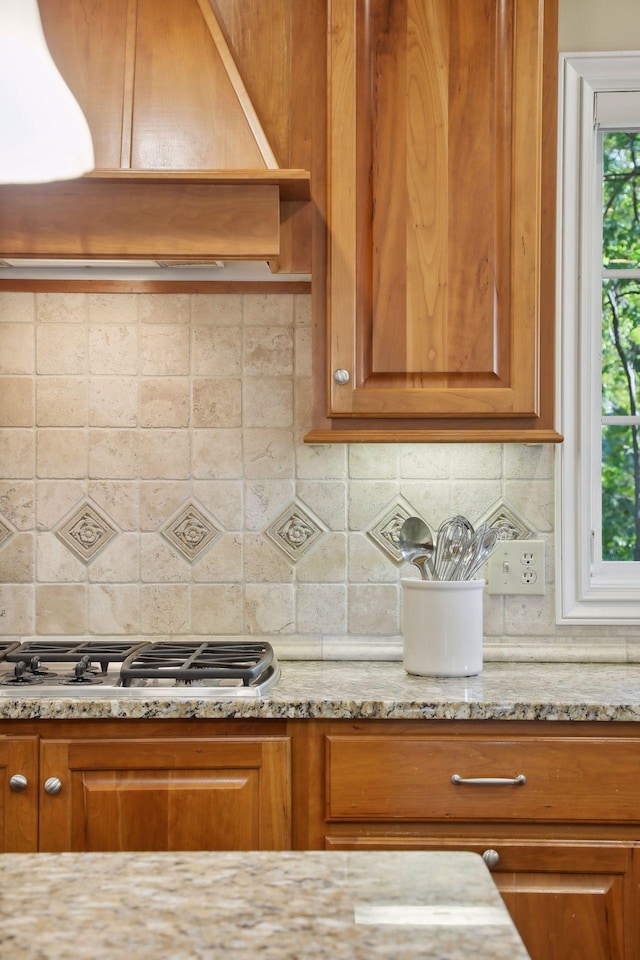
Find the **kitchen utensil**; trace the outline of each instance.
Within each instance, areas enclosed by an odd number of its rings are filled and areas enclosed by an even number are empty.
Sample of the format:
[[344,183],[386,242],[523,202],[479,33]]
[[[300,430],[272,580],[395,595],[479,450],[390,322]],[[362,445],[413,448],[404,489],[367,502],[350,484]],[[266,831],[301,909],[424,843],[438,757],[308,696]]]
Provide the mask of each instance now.
[[483,523],[467,543],[452,574],[451,579],[456,580],[464,580],[471,579],[476,570],[484,563],[494,547],[498,539],[498,531]]
[[409,517],[403,523],[399,532],[399,548],[403,559],[414,564],[419,570],[423,581],[433,579],[433,570],[432,559],[434,550],[433,535],[427,523],[419,517]]
[[450,580],[454,570],[468,542],[475,532],[472,525],[464,516],[458,515],[444,521],[440,526],[437,532],[434,561],[434,579],[441,580]]

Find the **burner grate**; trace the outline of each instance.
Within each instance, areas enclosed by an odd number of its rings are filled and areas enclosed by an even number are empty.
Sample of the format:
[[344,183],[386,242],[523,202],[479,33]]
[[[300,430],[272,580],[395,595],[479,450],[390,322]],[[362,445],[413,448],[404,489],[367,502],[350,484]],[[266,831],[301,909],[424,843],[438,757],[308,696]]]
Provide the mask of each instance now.
[[19,644],[5,655],[5,659],[9,662],[29,661],[36,657],[40,662],[59,663],[76,663],[86,657],[92,663],[99,663],[102,671],[106,672],[110,663],[120,663],[137,650],[150,645],[145,641],[74,641],[66,642],[33,640]]
[[175,643],[160,641],[135,652],[124,661],[121,670],[121,678],[126,687],[132,679],[168,679],[176,681],[196,681],[206,679],[229,680],[239,680],[247,687],[268,673],[274,659],[273,649],[270,644],[263,642],[239,642],[209,641],[193,644],[186,642]]

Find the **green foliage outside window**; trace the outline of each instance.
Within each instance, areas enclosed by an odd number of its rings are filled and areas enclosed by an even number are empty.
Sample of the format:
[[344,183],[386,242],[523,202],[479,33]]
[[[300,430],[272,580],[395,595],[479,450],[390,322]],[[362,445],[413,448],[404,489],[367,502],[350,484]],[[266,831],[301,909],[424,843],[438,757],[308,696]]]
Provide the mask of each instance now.
[[[603,150],[603,270],[616,272],[629,271],[629,276],[604,276],[602,298],[602,416],[638,417],[640,377],[640,279],[633,274],[640,269],[640,133],[617,133],[605,134]],[[640,561],[640,428],[638,423],[602,425],[602,559],[606,561]]]

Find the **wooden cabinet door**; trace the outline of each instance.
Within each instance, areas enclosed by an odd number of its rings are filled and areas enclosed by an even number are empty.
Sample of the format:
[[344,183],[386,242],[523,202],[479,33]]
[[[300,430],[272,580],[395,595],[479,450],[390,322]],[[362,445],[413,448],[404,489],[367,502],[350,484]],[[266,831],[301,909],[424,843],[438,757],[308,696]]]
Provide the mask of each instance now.
[[[0,852],[32,852],[37,849],[38,837],[38,738],[34,736],[26,737],[0,736],[0,769],[3,787],[0,791]],[[11,782],[12,778],[25,778],[22,780]]]
[[637,877],[634,873],[634,844],[624,842],[516,840],[493,840],[433,839],[418,837],[368,837],[326,838],[327,849],[466,850],[482,854],[488,849],[495,850],[499,858],[492,874],[532,960],[638,960],[640,945],[638,938]]
[[62,783],[56,795],[41,794],[40,849],[45,851],[202,850],[287,849],[291,844],[290,783],[290,754],[288,737],[220,738],[203,739],[48,740],[42,743],[41,782],[54,777]]
[[[559,440],[552,428],[553,301],[548,292],[553,280],[553,148],[553,99],[542,99],[555,85],[542,68],[556,62],[555,0],[334,0],[330,5],[329,77],[327,322],[330,357],[326,372],[328,418],[359,418],[357,426],[330,424],[338,440],[344,431],[372,428],[385,429],[384,419],[400,419],[415,439],[439,439],[428,431],[456,431],[449,439],[463,439],[462,429],[488,440],[487,430],[502,431],[502,439],[523,439],[516,434],[537,431],[538,439]],[[308,440],[323,438],[314,430]]]

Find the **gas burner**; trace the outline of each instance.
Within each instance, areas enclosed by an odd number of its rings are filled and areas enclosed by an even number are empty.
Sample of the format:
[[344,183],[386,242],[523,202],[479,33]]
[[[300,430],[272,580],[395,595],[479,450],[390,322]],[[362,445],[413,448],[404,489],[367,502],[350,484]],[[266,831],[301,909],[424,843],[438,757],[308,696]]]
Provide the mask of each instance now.
[[73,673],[59,681],[63,685],[83,685],[102,684],[102,679],[96,676],[95,672],[90,669],[90,660],[89,656],[84,656],[75,664]]
[[[24,642],[6,653],[6,660],[13,662],[29,658],[37,658],[38,662],[61,663],[76,663],[82,658],[88,658],[91,664],[97,664],[101,673],[106,675],[110,663],[120,663],[137,650],[148,645],[145,641],[103,641],[63,642],[47,640]],[[86,673],[92,672],[88,666]]]
[[27,665],[25,661],[21,660],[15,664],[14,674],[5,676],[0,682],[1,684],[7,686],[26,686],[35,685],[43,683],[43,679],[32,673],[27,672]]
[[178,685],[201,684],[207,681],[235,682],[248,687],[259,681],[270,678],[275,671],[273,650],[270,644],[265,642],[242,642],[204,641],[200,643],[160,641],[146,646],[126,659],[121,668],[122,684],[127,688],[134,679],[163,680],[172,680]]

